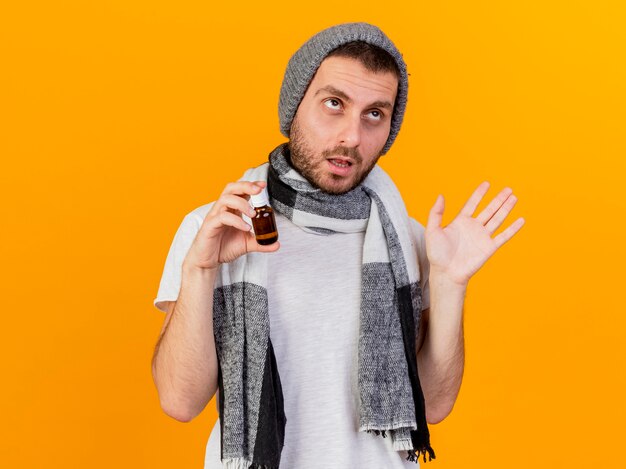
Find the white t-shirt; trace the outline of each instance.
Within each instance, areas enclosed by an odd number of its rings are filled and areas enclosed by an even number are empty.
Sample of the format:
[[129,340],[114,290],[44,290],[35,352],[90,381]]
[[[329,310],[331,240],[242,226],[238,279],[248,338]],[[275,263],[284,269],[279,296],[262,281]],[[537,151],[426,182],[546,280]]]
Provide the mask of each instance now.
[[[286,419],[285,438],[280,467],[286,469],[343,468],[384,469],[419,468],[419,464],[405,460],[407,451],[394,451],[389,438],[358,431],[357,353],[359,321],[362,253],[364,233],[322,235],[306,232],[282,215],[275,213],[281,246],[277,252],[267,254],[271,259],[269,266],[268,304],[270,317],[270,337],[273,345],[282,386]],[[168,254],[155,305],[164,312],[166,306],[161,302],[177,300],[180,287],[182,262],[211,204],[196,208],[185,217],[176,234]],[[424,309],[429,308],[428,264],[426,253],[423,226],[412,218],[413,234],[417,245]],[[206,446],[205,469],[220,469],[220,426],[217,420]]]

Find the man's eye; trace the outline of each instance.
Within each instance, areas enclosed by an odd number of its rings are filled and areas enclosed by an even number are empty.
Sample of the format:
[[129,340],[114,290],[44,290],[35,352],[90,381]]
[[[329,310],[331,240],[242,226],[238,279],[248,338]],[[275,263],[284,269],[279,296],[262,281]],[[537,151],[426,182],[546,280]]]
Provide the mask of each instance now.
[[331,99],[333,98],[326,100],[324,103],[326,106],[327,107],[331,109],[339,109],[340,107],[340,102],[336,99]]
[[383,114],[378,110],[373,110],[369,112],[369,115],[375,120],[381,120],[383,116]]

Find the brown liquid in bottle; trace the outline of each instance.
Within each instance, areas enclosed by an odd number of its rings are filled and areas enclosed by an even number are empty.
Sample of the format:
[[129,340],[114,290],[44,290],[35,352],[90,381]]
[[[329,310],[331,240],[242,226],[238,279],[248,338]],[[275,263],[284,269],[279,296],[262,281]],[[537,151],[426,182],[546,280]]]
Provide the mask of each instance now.
[[252,220],[256,239],[259,244],[264,245],[270,245],[278,240],[278,235],[275,218],[273,210],[269,205],[266,205],[261,207],[255,207],[257,214]]
[[269,198],[265,188],[260,194],[251,196],[251,202],[257,214],[251,219],[256,239],[259,245],[268,245],[272,244],[278,240],[278,235],[276,222],[274,212],[269,203]]

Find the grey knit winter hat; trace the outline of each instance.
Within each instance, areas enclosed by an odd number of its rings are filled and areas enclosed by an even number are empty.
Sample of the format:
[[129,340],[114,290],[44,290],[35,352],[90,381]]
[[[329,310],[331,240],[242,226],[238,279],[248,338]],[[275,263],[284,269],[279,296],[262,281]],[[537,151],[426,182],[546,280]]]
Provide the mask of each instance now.
[[376,26],[362,22],[340,24],[323,30],[312,37],[299,48],[289,60],[280,91],[279,108],[280,131],[288,138],[293,118],[310,82],[321,63],[331,51],[342,45],[352,41],[362,41],[380,47],[389,53],[394,58],[400,72],[400,76],[397,95],[392,116],[389,137],[382,151],[383,155],[389,150],[400,129],[406,107],[408,87],[408,82],[406,66],[401,54],[388,37]]

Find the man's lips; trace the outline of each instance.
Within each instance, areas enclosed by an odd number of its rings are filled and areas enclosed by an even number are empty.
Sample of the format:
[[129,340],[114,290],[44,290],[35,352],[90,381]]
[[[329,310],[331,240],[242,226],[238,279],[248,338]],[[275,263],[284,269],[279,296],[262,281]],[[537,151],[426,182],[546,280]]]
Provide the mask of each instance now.
[[344,158],[328,158],[328,167],[332,173],[341,176],[346,176],[351,173],[352,163],[349,159]]
[[337,164],[338,165],[345,166],[343,165],[351,166],[353,165],[353,161],[349,158],[341,157],[335,157],[331,158],[328,158],[328,160]]

